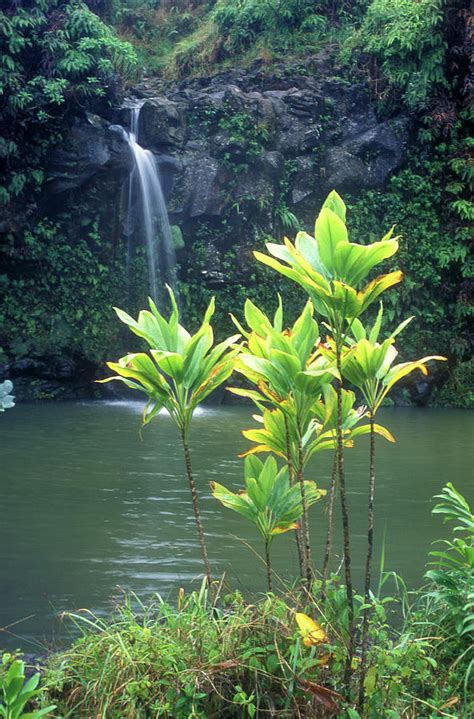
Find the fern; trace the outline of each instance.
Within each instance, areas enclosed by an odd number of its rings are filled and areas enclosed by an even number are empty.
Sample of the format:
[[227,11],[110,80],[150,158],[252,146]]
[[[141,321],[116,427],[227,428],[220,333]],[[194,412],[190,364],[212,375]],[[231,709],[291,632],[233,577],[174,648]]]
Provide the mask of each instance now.
[[445,0],[372,0],[360,29],[350,37],[346,44],[345,53],[359,58],[365,54],[370,54],[377,62],[378,67],[386,81],[391,92],[398,90],[402,92],[405,101],[408,106],[417,109],[426,107],[430,95],[436,90],[449,87],[446,72],[446,55],[447,45],[443,30]]
[[[0,149],[0,171],[5,179],[0,201],[5,204],[27,190],[37,191],[41,184],[38,180],[48,146],[58,140],[58,129],[73,117],[78,108],[92,108],[95,100],[105,96],[116,82],[119,74],[124,78],[133,78],[137,68],[137,57],[131,45],[119,39],[110,28],[80,0],[71,0],[67,3],[56,0],[31,0],[27,3],[5,0],[0,11],[0,134],[2,138]],[[11,151],[12,142],[18,150]],[[3,161],[8,154],[8,163]]]
[[454,523],[453,538],[449,540],[440,540],[446,549],[439,551],[432,551],[429,555],[435,559],[431,564],[436,564],[437,568],[427,572],[426,576],[433,584],[429,595],[444,612],[444,624],[451,625],[458,636],[474,639],[474,516],[467,501],[454,487],[451,483],[447,483],[438,498],[443,500],[433,508],[433,514],[441,514],[444,518],[444,523]]

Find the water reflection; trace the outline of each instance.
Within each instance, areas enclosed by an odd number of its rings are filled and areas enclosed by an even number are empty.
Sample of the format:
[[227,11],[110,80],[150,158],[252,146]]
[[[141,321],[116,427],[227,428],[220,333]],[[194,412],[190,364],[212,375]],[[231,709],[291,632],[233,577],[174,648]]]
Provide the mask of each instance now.
[[[54,617],[60,610],[87,607],[106,613],[119,586],[132,589],[143,597],[157,591],[165,596],[181,585],[190,585],[202,572],[191,504],[176,429],[167,414],[161,415],[139,436],[142,402],[121,402],[20,405],[2,419],[2,442],[0,550],[0,627],[34,614],[11,630],[22,639],[1,633],[0,646],[19,646],[43,638],[50,640],[55,630]],[[472,500],[472,415],[464,411],[446,410],[389,409],[380,418],[398,437],[395,447],[380,439],[378,446],[377,540],[386,532],[386,566],[402,574],[411,586],[420,582],[429,545],[442,532],[441,523],[430,516],[431,498],[449,479]],[[248,446],[239,431],[252,424],[251,410],[244,408],[202,408],[196,415],[191,447],[214,574],[226,572],[233,585],[248,593],[265,588],[258,560],[241,540],[260,546],[255,530],[215,502],[208,491],[208,482],[214,479],[235,487],[241,485],[241,460],[236,456]],[[347,456],[355,573],[362,575],[365,544],[365,514],[367,462],[365,437]],[[290,577],[298,569],[293,539],[288,535],[275,540],[275,569],[283,577]],[[312,509],[314,556],[320,558],[325,529],[323,504]],[[311,476],[324,488],[329,485],[330,457],[326,457],[311,466]]]

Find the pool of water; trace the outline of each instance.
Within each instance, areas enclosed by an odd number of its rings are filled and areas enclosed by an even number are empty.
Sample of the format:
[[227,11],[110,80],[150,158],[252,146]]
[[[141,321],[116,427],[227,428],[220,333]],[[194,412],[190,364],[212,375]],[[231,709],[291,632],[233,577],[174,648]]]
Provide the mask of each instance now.
[[[62,610],[86,607],[103,614],[108,611],[121,589],[132,590],[145,599],[155,592],[173,598],[179,586],[197,586],[202,570],[189,492],[176,429],[168,416],[162,414],[140,434],[142,404],[132,402],[21,404],[0,417],[0,647],[20,647],[27,651],[38,651],[39,646],[60,640],[65,631],[57,617]],[[410,586],[420,585],[431,541],[446,533],[439,518],[431,516],[432,498],[450,480],[470,501],[474,501],[474,488],[472,480],[474,414],[459,410],[389,408],[379,418],[397,436],[396,446],[378,439],[376,532],[379,547],[385,535],[386,567],[402,575]],[[263,567],[248,545],[261,550],[258,535],[243,519],[220,506],[210,495],[209,482],[215,480],[236,488],[242,483],[242,462],[237,455],[249,446],[240,431],[254,424],[250,408],[203,408],[196,414],[190,442],[214,575],[225,573],[232,586],[248,594],[265,588]],[[362,438],[346,456],[356,581],[360,582],[364,567],[368,438]],[[275,539],[273,547],[276,572],[284,579],[295,575],[297,564],[294,540],[289,534]],[[316,564],[321,564],[325,525],[324,502],[311,508],[313,549]],[[321,457],[309,467],[308,476],[327,488],[329,481],[331,457]],[[340,558],[340,541],[336,539],[336,550]]]

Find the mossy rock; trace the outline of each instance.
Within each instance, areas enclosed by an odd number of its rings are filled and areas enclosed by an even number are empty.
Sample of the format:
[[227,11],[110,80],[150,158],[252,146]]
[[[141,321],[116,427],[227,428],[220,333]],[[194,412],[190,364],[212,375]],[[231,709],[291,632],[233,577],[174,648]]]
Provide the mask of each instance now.
[[185,244],[182,232],[179,226],[175,225],[171,225],[171,233],[173,246],[176,251],[183,249],[185,246]]

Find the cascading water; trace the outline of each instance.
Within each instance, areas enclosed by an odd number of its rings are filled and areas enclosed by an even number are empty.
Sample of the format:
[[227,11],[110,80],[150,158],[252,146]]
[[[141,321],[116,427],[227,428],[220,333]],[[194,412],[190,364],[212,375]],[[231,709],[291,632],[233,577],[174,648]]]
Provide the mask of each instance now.
[[125,135],[134,160],[129,182],[128,216],[129,254],[132,239],[142,238],[146,247],[149,275],[150,295],[159,306],[163,304],[165,282],[176,291],[176,262],[171,230],[165,201],[158,171],[153,153],[143,148],[138,142],[138,128],[140,112],[143,102],[130,108],[131,112],[130,130]]

